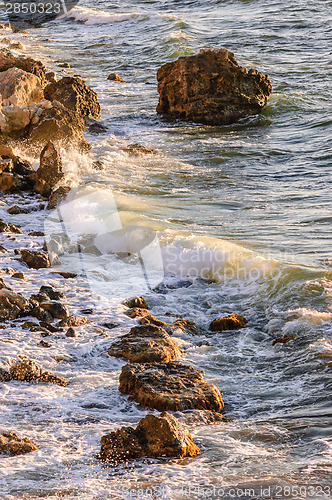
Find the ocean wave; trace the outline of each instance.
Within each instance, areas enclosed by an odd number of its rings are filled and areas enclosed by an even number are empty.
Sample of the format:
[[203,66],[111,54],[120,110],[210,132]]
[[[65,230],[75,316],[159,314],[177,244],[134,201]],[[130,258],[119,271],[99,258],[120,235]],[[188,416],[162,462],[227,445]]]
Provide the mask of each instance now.
[[178,18],[173,15],[166,15],[155,13],[152,14],[139,12],[121,13],[110,12],[101,10],[84,7],[76,7],[59,17],[59,19],[73,19],[78,22],[81,22],[87,25],[110,24],[128,21],[134,19],[140,21],[153,18],[155,17],[173,20]]

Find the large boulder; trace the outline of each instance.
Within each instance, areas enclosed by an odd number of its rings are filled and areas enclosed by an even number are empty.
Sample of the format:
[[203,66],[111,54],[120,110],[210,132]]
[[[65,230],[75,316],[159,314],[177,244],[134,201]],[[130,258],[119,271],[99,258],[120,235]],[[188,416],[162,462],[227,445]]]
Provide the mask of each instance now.
[[12,365],[9,372],[11,379],[20,381],[33,382],[50,383],[55,384],[61,386],[66,386],[67,382],[64,378],[57,375],[52,374],[39,368],[35,362],[29,359],[24,359]]
[[168,334],[161,327],[150,325],[133,327],[128,334],[123,336],[112,344],[108,350],[108,355],[116,357],[122,357],[132,362],[140,363],[153,362],[167,362],[180,356],[182,352]]
[[12,432],[4,433],[0,434],[0,454],[5,455],[14,456],[29,453],[38,450],[38,446],[33,443],[29,438],[24,438],[22,439],[18,437],[16,433]]
[[269,77],[254,69],[248,70],[238,65],[232,52],[225,49],[214,50],[210,49],[202,49],[197,56],[181,57],[176,61],[166,64],[160,68],[157,74],[158,83],[159,101],[157,112],[174,116],[186,120],[211,125],[219,125],[232,123],[245,116],[259,113],[265,105],[272,91],[272,87]]
[[43,98],[43,93],[40,79],[35,75],[18,68],[13,67],[5,71],[0,73],[0,93],[4,99],[8,99],[12,105],[22,105],[29,104],[32,102],[40,102]]
[[26,263],[29,268],[38,269],[51,267],[51,265],[48,253],[40,251],[35,251],[27,249],[24,249],[20,251],[21,255],[21,261]]
[[0,72],[4,72],[11,68],[15,67],[23,70],[26,72],[31,73],[35,75],[39,78],[42,85],[46,84],[46,69],[42,63],[31,58],[23,56],[15,57],[12,53],[5,49],[0,49]]
[[194,443],[190,434],[186,427],[182,424],[173,416],[163,411],[159,416],[150,414],[141,420],[136,429],[129,427],[125,427],[121,428],[116,431],[106,435],[101,438],[101,450],[97,457],[102,460],[115,463],[145,456],[150,457],[167,457],[182,458],[187,456],[192,457],[199,453],[199,449]]
[[44,90],[45,98],[51,101],[58,101],[71,110],[77,113],[83,117],[87,117],[95,119],[100,118],[100,106],[97,98],[97,94],[85,84],[85,83],[81,78],[75,77],[64,77],[57,82],[47,85]]
[[52,192],[53,187],[62,179],[64,175],[62,169],[62,163],[60,154],[58,150],[50,140],[43,149],[40,156],[40,165],[35,175],[35,185],[34,187],[36,192],[41,194],[44,196],[49,196]]
[[27,137],[30,142],[37,144],[44,144],[50,140],[62,143],[65,146],[75,146],[82,150],[87,150],[91,148],[85,140],[83,134],[85,130],[85,122],[82,115],[68,108],[64,105],[57,101],[53,101],[49,107],[45,107],[42,111],[37,122],[35,124],[31,123]]
[[189,409],[206,409],[215,411],[219,411],[223,407],[223,403],[220,391],[217,387],[204,381],[204,371],[195,368],[175,361],[166,363],[129,364],[123,367],[120,376],[120,383],[119,388],[120,392],[127,394],[138,403],[145,407],[152,408],[162,411],[166,410],[177,411],[181,411]]

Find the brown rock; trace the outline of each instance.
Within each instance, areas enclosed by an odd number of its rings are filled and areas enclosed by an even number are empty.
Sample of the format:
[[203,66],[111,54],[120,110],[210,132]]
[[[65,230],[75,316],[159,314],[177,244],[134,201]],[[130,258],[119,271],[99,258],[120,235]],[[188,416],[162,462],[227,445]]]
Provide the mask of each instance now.
[[27,281],[26,277],[25,277],[24,273],[20,272],[15,272],[12,276],[12,278],[23,280],[23,281]]
[[35,75],[18,68],[14,67],[0,73],[0,93],[3,98],[11,100],[12,96],[16,95],[14,100],[12,100],[12,104],[19,105],[24,105],[29,104],[32,102],[40,102],[43,98],[43,93],[40,79]]
[[124,427],[101,438],[101,452],[95,457],[104,461],[116,463],[145,456],[150,457],[170,457],[179,458],[196,456],[199,452],[198,448],[194,443],[190,434],[186,427],[182,424],[173,416],[168,413],[164,412],[158,416],[154,415],[148,415],[140,421],[136,429],[129,427]]
[[14,180],[13,178],[13,174],[11,173],[1,173],[0,176],[0,191],[9,191],[12,189]]
[[33,382],[34,381],[46,383],[51,383],[62,386],[66,386],[67,384],[66,380],[62,377],[57,376],[50,373],[46,371],[41,370],[34,361],[27,359],[18,362],[11,366],[10,370],[10,374],[13,379],[21,381]]
[[66,272],[58,271],[56,272],[52,272],[52,274],[57,274],[61,276],[65,279],[73,279],[77,277],[77,274],[72,272]]
[[76,327],[85,325],[86,324],[91,322],[91,320],[82,316],[71,316],[67,318],[65,318],[58,324],[62,327],[67,326],[72,327],[76,326]]
[[63,201],[64,201],[67,195],[71,190],[72,189],[68,186],[61,186],[54,190],[53,190],[50,196],[49,201],[47,207],[48,210],[53,209]]
[[152,315],[152,314],[142,317],[139,321],[138,321],[140,325],[152,325],[162,327],[166,327],[167,325],[164,321],[160,320]]
[[0,220],[0,232],[13,233],[19,234],[23,234],[21,230],[18,227],[11,223],[6,223]]
[[285,336],[283,337],[274,339],[272,343],[272,347],[273,346],[279,343],[285,344],[297,338],[296,336]]
[[137,326],[132,328],[128,334],[123,336],[112,344],[108,350],[108,355],[116,357],[122,357],[136,363],[167,362],[180,356],[182,352],[171,338],[162,328],[156,326],[148,325],[146,326]]
[[1,174],[5,172],[8,173],[12,173],[13,169],[13,160],[10,158],[0,158],[0,172]]
[[74,338],[79,336],[79,333],[73,328],[71,327],[67,330],[66,335],[69,338]]
[[123,303],[123,305],[127,306],[128,308],[132,308],[149,309],[149,308],[144,298],[142,297],[131,297],[133,298],[126,299]]
[[124,311],[124,314],[130,317],[130,318],[143,317],[147,316],[147,317],[151,316],[151,312],[146,309],[142,309],[137,307],[132,307],[134,308],[130,308]]
[[245,326],[248,322],[243,316],[236,314],[231,314],[233,315],[228,315],[222,318],[216,319],[211,322],[209,326],[209,330],[211,331],[215,331],[236,330],[241,328]]
[[45,348],[49,348],[51,347],[51,343],[47,342],[48,341],[41,340],[39,344],[40,344],[40,346]]
[[70,317],[70,313],[67,307],[57,301],[51,301],[47,302],[44,302],[40,303],[40,307],[45,310],[49,312],[54,318],[61,319],[61,320],[66,319]]
[[179,318],[173,322],[173,324],[168,327],[167,330],[170,334],[171,333],[178,331],[196,335],[202,333],[202,331],[197,325],[195,322],[187,320],[182,318]]
[[45,146],[42,151],[40,157],[40,165],[35,175],[35,191],[45,196],[49,196],[51,193],[53,188],[63,177],[62,167],[62,163],[61,158],[59,152],[52,142],[50,140]]
[[120,76],[115,73],[112,73],[108,75],[107,80],[119,82],[123,82],[124,81]]
[[33,59],[29,57],[22,56],[16,57],[11,53],[8,50],[2,49],[0,51],[0,72],[6,71],[10,68],[16,67],[23,70],[29,73],[36,75],[40,80],[41,84],[45,84],[46,80],[45,76],[46,74],[46,70],[42,63]]
[[53,101],[51,107],[43,110],[38,122],[29,128],[28,139],[31,142],[37,145],[44,145],[51,137],[53,142],[60,143],[68,147],[77,146],[81,151],[86,151],[90,149],[89,145],[85,140],[83,135],[85,128],[84,118],[78,113],[69,109],[58,101]]
[[22,207],[16,206],[18,205],[14,205],[8,209],[7,212],[12,215],[23,214],[28,214],[29,212],[29,210]]
[[0,367],[0,382],[6,382],[12,380],[12,378],[9,372],[4,369]]
[[35,445],[29,438],[25,438],[21,439],[17,436],[17,434],[13,432],[0,434],[0,454],[8,455],[13,456],[30,453],[30,452],[38,450],[38,446]]
[[145,407],[152,408],[162,411],[166,410],[177,411],[182,411],[188,409],[206,409],[215,411],[219,411],[223,406],[220,390],[215,386],[204,381],[204,372],[191,366],[182,364],[176,361],[166,363],[128,364],[122,368],[119,388],[120,392],[130,395],[138,403]]
[[136,144],[131,144],[121,149],[125,152],[130,156],[137,157],[143,156],[149,154],[155,154],[155,151],[144,146],[138,143],[134,143]]
[[259,113],[266,103],[272,91],[272,86],[268,76],[253,69],[248,70],[238,65],[234,58],[234,54],[225,49],[214,50],[210,49],[203,49],[197,55],[186,57],[180,57],[177,61],[166,64],[160,68],[157,74],[158,83],[159,101],[157,112],[171,115],[186,120],[211,125],[219,125],[232,123],[245,116]]
[[24,296],[18,293],[12,291],[5,288],[0,289],[0,320],[9,320],[16,319],[28,305],[28,301],[24,297]]
[[29,268],[39,269],[42,268],[46,268],[50,267],[50,262],[48,254],[46,252],[27,250],[28,249],[24,249],[22,250],[21,251],[21,261],[26,263],[27,264]]
[[90,88],[89,88],[81,78],[73,77],[65,77],[57,82],[47,85],[44,90],[45,98],[51,101],[57,101],[78,114],[83,117],[87,117],[97,119],[100,117],[100,106],[97,98],[97,94]]

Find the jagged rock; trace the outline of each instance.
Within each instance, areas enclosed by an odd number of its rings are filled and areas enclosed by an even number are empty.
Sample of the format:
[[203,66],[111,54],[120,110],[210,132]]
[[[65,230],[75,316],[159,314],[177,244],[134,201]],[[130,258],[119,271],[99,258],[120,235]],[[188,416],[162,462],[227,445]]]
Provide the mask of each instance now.
[[140,325],[152,325],[160,327],[166,327],[167,325],[164,321],[160,320],[152,315],[153,314],[149,314],[140,318],[138,322],[139,322]]
[[13,162],[11,158],[1,158],[0,161],[0,172],[1,174],[4,172],[11,173],[13,169]]
[[51,137],[53,142],[57,142],[70,147],[74,145],[84,152],[90,149],[89,145],[85,140],[83,135],[85,128],[84,118],[78,113],[68,108],[64,105],[57,101],[52,101],[51,107],[43,109],[38,122],[30,126],[27,138],[34,144],[44,145]]
[[23,234],[21,230],[18,227],[11,223],[6,223],[0,220],[0,232],[13,233],[19,234]]
[[128,334],[123,336],[112,344],[108,350],[109,356],[122,357],[136,363],[167,362],[180,356],[182,352],[171,338],[162,328],[156,326],[149,325],[145,326],[137,326],[132,328]]
[[277,338],[273,340],[272,345],[273,346],[279,343],[285,344],[297,338],[296,336],[285,336],[283,337]]
[[72,327],[76,326],[76,327],[85,325],[86,324],[91,322],[91,320],[82,316],[70,316],[70,317],[62,319],[60,323],[58,324],[62,327],[69,326],[67,327]]
[[11,68],[15,67],[23,70],[27,72],[35,75],[39,78],[42,85],[46,83],[46,70],[42,63],[33,59],[29,57],[22,56],[16,57],[11,53],[8,50],[2,49],[0,51],[0,72],[4,72]]
[[104,461],[116,463],[145,456],[150,457],[170,457],[179,458],[196,456],[199,452],[198,448],[194,443],[190,434],[186,427],[182,424],[172,415],[166,412],[162,412],[159,416],[150,414],[143,418],[139,423],[136,429],[129,427],[123,427],[101,438],[101,452],[95,457]]
[[29,210],[22,207],[16,206],[18,205],[14,205],[8,209],[7,212],[12,215],[23,214],[28,214],[29,212]]
[[[101,134],[107,132],[108,128],[104,125],[100,123],[96,122],[92,122],[94,123],[90,123],[88,127],[89,132],[95,135]],[[98,168],[99,162],[101,163],[103,163],[98,160],[92,164]]]
[[123,82],[125,80],[115,73],[110,73],[107,78],[107,80],[119,82]]
[[9,320],[16,319],[28,305],[28,301],[24,297],[24,296],[18,293],[12,291],[5,288],[0,289],[0,320]]
[[211,331],[215,331],[236,330],[241,328],[245,326],[248,322],[243,316],[236,314],[231,314],[233,315],[228,315],[222,318],[216,319],[211,322],[209,326],[209,330]]
[[138,403],[145,407],[154,408],[161,411],[168,410],[174,411],[190,409],[205,409],[218,411],[223,407],[223,403],[220,391],[216,386],[204,381],[204,371],[195,368],[175,361],[167,363],[129,364],[123,367],[120,376],[120,384],[119,388],[120,392],[127,394]]
[[50,286],[44,285],[40,287],[39,293],[47,295],[51,300],[64,300],[66,299],[65,295],[57,290],[52,286]]
[[46,268],[50,267],[50,262],[48,254],[46,252],[27,250],[29,249],[24,249],[20,251],[21,253],[21,261],[26,263],[27,264],[29,268],[39,269],[42,268]]
[[124,314],[130,317],[130,318],[143,317],[147,317],[151,316],[151,312],[146,309],[142,309],[137,307],[132,307],[134,308],[130,308],[124,311]]
[[127,306],[128,308],[132,308],[149,309],[149,308],[144,298],[142,297],[131,297],[133,298],[126,299],[123,303],[123,305]]
[[61,180],[63,176],[62,167],[62,163],[59,151],[57,149],[51,141],[48,142],[43,149],[40,156],[40,165],[35,175],[35,191],[45,196],[49,196],[51,193],[54,186]]
[[40,305],[41,308],[49,312],[52,316],[53,317],[59,319],[66,319],[70,317],[70,313],[67,307],[57,301],[50,301],[48,302],[42,302]]
[[29,438],[24,438],[22,439],[18,437],[16,433],[12,432],[0,434],[0,454],[8,455],[13,456],[30,453],[30,452],[38,450],[38,446],[33,443]]
[[202,332],[201,328],[198,327],[197,324],[191,321],[181,318],[179,318],[173,322],[173,324],[168,326],[166,330],[170,333],[183,332],[196,335],[201,334]]
[[159,101],[157,112],[174,116],[186,120],[211,125],[219,125],[232,123],[245,116],[259,113],[265,105],[272,91],[272,86],[269,77],[254,69],[248,70],[238,65],[232,52],[225,49],[203,49],[196,56],[180,57],[177,61],[166,64],[160,68],[157,74],[158,83]]
[[144,146],[138,143],[134,143],[136,144],[131,144],[121,149],[125,152],[130,156],[137,157],[143,156],[149,154],[155,154],[155,151]]
[[100,106],[97,98],[97,94],[85,84],[85,83],[81,78],[73,77],[64,77],[57,82],[47,85],[44,90],[45,98],[51,101],[58,101],[71,110],[77,113],[83,117],[87,117],[97,119],[100,117]]
[[32,382],[34,381],[46,383],[51,383],[62,386],[66,386],[67,382],[64,378],[50,373],[46,371],[41,370],[36,364],[36,363],[29,359],[25,359],[18,362],[11,366],[10,370],[10,374],[12,379],[22,381]]
[[64,201],[67,195],[71,190],[72,189],[68,186],[59,186],[57,189],[53,190],[50,196],[49,201],[47,207],[48,210],[53,209],[63,201]]
[[35,75],[18,68],[14,67],[0,73],[0,93],[4,99],[9,99],[10,103],[16,105],[22,105],[29,104],[33,102],[39,102],[44,98],[40,79]]

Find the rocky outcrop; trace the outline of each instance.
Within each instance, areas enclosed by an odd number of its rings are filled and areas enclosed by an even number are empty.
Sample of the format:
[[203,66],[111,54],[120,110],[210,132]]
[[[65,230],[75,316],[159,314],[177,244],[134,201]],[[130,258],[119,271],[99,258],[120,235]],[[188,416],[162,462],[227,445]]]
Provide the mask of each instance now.
[[38,450],[38,446],[33,443],[29,438],[24,438],[22,439],[18,437],[16,433],[12,432],[0,434],[0,454],[3,455],[15,456],[25,454]]
[[85,84],[85,83],[81,78],[73,77],[65,77],[57,82],[47,85],[44,90],[44,94],[45,98],[52,102],[53,101],[58,101],[69,109],[77,113],[81,116],[96,119],[100,117],[100,106],[97,98],[97,94]]
[[198,448],[194,443],[190,434],[186,427],[182,424],[173,416],[166,412],[162,412],[159,416],[150,414],[141,420],[136,429],[129,427],[123,427],[114,432],[106,435],[101,438],[101,452],[95,457],[104,461],[116,463],[146,456],[155,458],[160,457],[170,457],[179,458],[196,456],[199,452]]
[[11,290],[4,288],[0,289],[0,319],[4,321],[5,320],[10,320],[15,319],[27,308],[29,303],[24,297],[24,296]]
[[254,69],[248,70],[238,65],[232,52],[225,49],[214,50],[210,49],[203,49],[197,55],[186,57],[180,57],[177,61],[166,64],[160,68],[157,74],[158,83],[159,101],[157,112],[180,118],[189,121],[211,125],[219,125],[232,123],[245,116],[259,113],[267,102],[272,90],[272,86],[269,77]]
[[39,78],[42,85],[46,84],[46,69],[40,61],[36,61],[32,58],[23,56],[15,57],[12,53],[7,50],[1,49],[0,52],[0,72],[4,72],[13,67],[18,68],[26,72],[31,73],[35,75]]
[[20,251],[21,255],[21,261],[27,264],[28,267],[31,268],[36,269],[47,268],[51,266],[49,258],[48,253],[40,251],[36,251],[25,249],[24,249]]
[[40,102],[43,100],[44,96],[41,83],[40,78],[33,74],[25,71],[16,67],[12,67],[6,71],[0,73],[0,92],[3,100],[8,99],[8,105],[17,105],[21,106]]
[[162,411],[167,410],[175,411],[179,410],[181,411],[189,409],[206,409],[215,411],[219,411],[223,407],[223,403],[220,391],[216,386],[204,381],[204,371],[195,368],[175,361],[167,363],[129,364],[123,367],[120,376],[120,383],[119,390],[123,393],[127,394],[138,403],[145,407],[152,408]]
[[53,190],[49,198],[47,209],[53,209],[57,207],[61,202],[65,200],[68,194],[71,190],[70,186],[63,185]]
[[123,336],[112,344],[108,350],[108,355],[115,357],[122,357],[132,362],[137,363],[167,362],[180,356],[182,352],[168,334],[161,327],[150,325],[133,327],[128,334]]
[[35,183],[34,187],[36,192],[41,194],[44,196],[49,196],[52,192],[53,187],[62,179],[64,175],[62,169],[62,163],[59,151],[50,140],[48,142],[43,149],[40,156],[40,165],[38,169],[35,174]]
[[149,309],[149,308],[144,298],[145,297],[132,297],[128,299],[126,299],[122,304],[129,308]]
[[245,326],[248,322],[243,316],[236,314],[231,314],[233,315],[228,315],[222,318],[216,319],[211,322],[209,326],[209,330],[212,331],[219,332],[227,330],[237,330]]
[[64,378],[50,373],[48,371],[44,371],[39,368],[35,362],[29,359],[25,359],[14,364],[10,367],[9,374],[11,379],[20,381],[33,382],[50,383],[62,386],[66,386],[67,382]]

